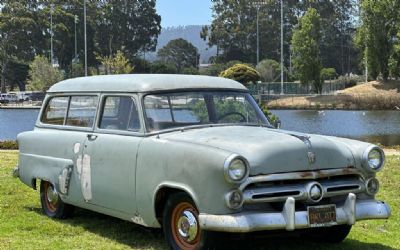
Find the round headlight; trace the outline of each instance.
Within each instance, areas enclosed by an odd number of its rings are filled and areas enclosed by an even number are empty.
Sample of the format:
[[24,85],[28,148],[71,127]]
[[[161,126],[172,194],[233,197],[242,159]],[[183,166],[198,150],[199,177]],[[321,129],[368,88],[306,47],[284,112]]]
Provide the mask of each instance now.
[[245,159],[235,154],[227,158],[224,165],[225,175],[226,180],[229,182],[237,183],[242,181],[247,177],[248,173],[248,165]]
[[379,171],[383,166],[385,157],[383,152],[379,147],[373,146],[371,147],[369,147],[364,153],[364,164],[370,171],[375,172]]

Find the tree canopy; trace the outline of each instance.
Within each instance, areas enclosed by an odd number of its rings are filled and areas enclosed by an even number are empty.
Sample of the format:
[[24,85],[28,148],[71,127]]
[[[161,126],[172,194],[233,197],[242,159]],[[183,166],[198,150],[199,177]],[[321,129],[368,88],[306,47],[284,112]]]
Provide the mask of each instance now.
[[180,74],[184,68],[198,67],[199,56],[197,50],[198,49],[185,39],[179,38],[180,39],[171,40],[169,43],[159,50],[157,54],[160,60],[175,65],[175,66]]
[[[13,63],[28,65],[33,59],[35,55],[41,55],[50,58],[50,38],[52,32],[54,47],[54,58],[62,71],[66,72],[66,76],[73,76],[82,71],[77,68],[83,66],[84,51],[83,34],[83,1],[79,0],[64,1],[58,0],[23,0],[19,1],[11,0],[0,0],[0,58],[1,92],[5,91],[6,83],[12,85],[11,80],[6,78],[11,72],[9,65]],[[117,51],[121,51],[131,63],[144,51],[154,51],[158,36],[161,30],[161,17],[156,13],[155,6],[156,0],[130,1],[104,0],[87,1],[87,34],[88,56],[88,68],[98,68],[101,64],[98,58],[115,57]],[[75,58],[75,37],[77,41],[78,62],[72,65]],[[50,30],[50,16],[52,16],[53,26]]]
[[301,83],[305,84],[312,83],[315,90],[320,94],[322,90],[322,85],[320,75],[322,66],[320,56],[320,50],[319,43],[321,38],[320,27],[320,17],[316,9],[310,8],[300,20],[299,24],[294,32],[292,40],[293,52],[293,62],[294,68],[300,79]]

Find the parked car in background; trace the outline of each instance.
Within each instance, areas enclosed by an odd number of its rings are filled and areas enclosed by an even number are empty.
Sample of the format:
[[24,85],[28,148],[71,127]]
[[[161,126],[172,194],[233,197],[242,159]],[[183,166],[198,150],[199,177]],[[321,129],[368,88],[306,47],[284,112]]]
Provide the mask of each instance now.
[[6,103],[17,102],[18,100],[17,96],[15,94],[7,93],[1,93],[0,96],[0,103]]
[[9,92],[16,95],[17,97],[17,101],[21,102],[26,101],[30,101],[31,99],[30,95],[32,94],[30,92],[20,91],[18,92]]
[[79,78],[63,81],[50,88],[44,101],[34,131],[18,134],[19,162],[13,174],[25,184],[35,189],[40,186],[40,200],[44,213],[51,218],[67,218],[76,206],[110,215],[148,227],[163,228],[167,243],[171,249],[192,249],[207,248],[219,240],[214,237],[213,232],[246,233],[260,230],[267,236],[271,230],[296,231],[322,242],[339,242],[345,239],[356,221],[372,219],[388,219],[391,212],[387,203],[374,199],[380,185],[375,176],[384,167],[385,155],[378,146],[354,140],[281,130],[272,126],[246,88],[238,82],[217,77],[175,75],[120,75]]

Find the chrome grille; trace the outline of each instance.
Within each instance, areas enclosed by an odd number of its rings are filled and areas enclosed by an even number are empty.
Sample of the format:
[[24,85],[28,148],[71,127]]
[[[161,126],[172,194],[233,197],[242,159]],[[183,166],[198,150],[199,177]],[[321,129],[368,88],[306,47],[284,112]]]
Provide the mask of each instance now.
[[328,198],[346,195],[350,193],[358,194],[357,193],[365,192],[365,184],[361,174],[355,169],[347,170],[339,169],[329,170],[314,171],[298,173],[272,174],[264,176],[259,176],[251,177],[240,187],[243,193],[244,201],[245,204],[252,204],[264,202],[284,202],[288,197],[292,197],[297,201],[314,202],[310,196],[310,185],[316,184],[322,188],[322,194],[323,198]]

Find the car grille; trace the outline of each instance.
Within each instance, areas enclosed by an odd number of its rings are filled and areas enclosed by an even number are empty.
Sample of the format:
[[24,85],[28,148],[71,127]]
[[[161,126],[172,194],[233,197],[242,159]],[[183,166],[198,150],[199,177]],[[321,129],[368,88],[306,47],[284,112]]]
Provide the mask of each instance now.
[[350,193],[358,194],[365,191],[365,184],[361,174],[355,169],[347,170],[339,169],[334,169],[332,170],[325,170],[296,173],[274,174],[251,177],[244,183],[240,187],[243,193],[244,200],[244,204],[251,204],[271,202],[284,202],[288,197],[292,197],[297,201],[302,201],[310,203],[314,203],[318,202],[311,198],[310,190],[310,186],[317,184],[322,190],[322,196],[319,200],[333,197],[344,196]]

